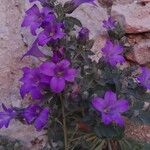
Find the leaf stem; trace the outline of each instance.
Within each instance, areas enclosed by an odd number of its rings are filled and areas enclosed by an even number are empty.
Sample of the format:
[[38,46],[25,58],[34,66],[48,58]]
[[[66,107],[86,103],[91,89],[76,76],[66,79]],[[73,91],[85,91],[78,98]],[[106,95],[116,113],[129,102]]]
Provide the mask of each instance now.
[[63,123],[63,128],[64,136],[64,140],[65,150],[68,150],[68,146],[67,137],[67,131],[66,120],[65,113],[64,102],[61,94],[60,97],[62,109]]

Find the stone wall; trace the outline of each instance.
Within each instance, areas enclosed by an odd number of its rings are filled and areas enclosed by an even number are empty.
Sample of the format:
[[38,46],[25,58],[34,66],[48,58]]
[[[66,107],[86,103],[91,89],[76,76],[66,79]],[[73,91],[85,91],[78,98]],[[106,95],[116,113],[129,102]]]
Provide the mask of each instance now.
[[[102,56],[98,53],[97,53],[99,49],[103,47],[105,39],[105,31],[102,27],[102,20],[107,19],[109,13],[111,13],[114,18],[119,19],[122,24],[125,28],[128,37],[130,41],[133,46],[133,51],[127,55],[127,58],[137,63],[142,64],[150,64],[150,0],[114,0],[112,4],[108,4],[106,0],[99,0],[96,2],[98,7],[88,4],[84,4],[75,10],[75,12],[71,15],[80,19],[84,26],[88,27],[91,32],[91,37],[95,39],[96,41],[93,49],[96,53],[96,57]],[[18,80],[21,76],[21,68],[25,65],[30,63],[34,63],[37,61],[29,58],[25,58],[22,62],[20,59],[25,52],[27,48],[24,43],[30,44],[32,42],[32,38],[28,32],[28,30],[23,31],[20,27],[21,21],[24,14],[25,9],[29,8],[29,3],[25,0],[0,0],[0,102],[9,105],[20,107],[23,105],[21,98],[19,94],[19,82]],[[31,126],[22,125],[19,121],[13,121],[10,125],[9,129],[0,129],[0,135],[4,135],[21,140],[24,143],[31,149],[40,149],[45,142],[45,138],[42,132],[36,132],[34,128]],[[64,2],[68,0],[58,0]]]

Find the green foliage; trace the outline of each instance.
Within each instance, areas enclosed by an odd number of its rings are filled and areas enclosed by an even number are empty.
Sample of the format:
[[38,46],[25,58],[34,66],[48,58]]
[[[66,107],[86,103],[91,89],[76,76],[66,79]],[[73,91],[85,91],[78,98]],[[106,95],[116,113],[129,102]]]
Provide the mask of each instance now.
[[124,128],[119,127],[117,126],[111,125],[107,126],[101,123],[99,124],[96,126],[95,126],[94,130],[95,134],[100,138],[103,139],[107,138],[105,139],[121,139],[124,135]]
[[146,143],[141,143],[143,142],[136,141],[132,139],[127,139],[125,138],[119,141],[120,149],[123,150],[149,150],[150,146],[150,144]]

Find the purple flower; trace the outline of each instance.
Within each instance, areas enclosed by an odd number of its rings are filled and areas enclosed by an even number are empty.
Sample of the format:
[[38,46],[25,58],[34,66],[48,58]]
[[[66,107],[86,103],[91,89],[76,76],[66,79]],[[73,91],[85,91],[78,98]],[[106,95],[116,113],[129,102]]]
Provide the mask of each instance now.
[[34,123],[34,125],[37,130],[38,131],[39,131],[47,124],[48,120],[49,113],[49,109],[47,108],[42,109],[40,106],[35,104],[36,105],[31,105],[24,110],[24,117],[28,124],[30,124]]
[[113,44],[111,41],[107,40],[104,48],[102,48],[102,49],[104,60],[113,66],[114,66],[118,63],[122,64],[125,60],[123,56],[122,57],[123,47],[118,44]]
[[36,4],[34,4],[30,9],[26,11],[26,15],[21,26],[23,27],[27,27],[30,26],[31,33],[34,35],[36,35],[36,30],[42,26],[45,26],[46,23],[50,21],[51,17],[53,17],[52,10],[51,11],[48,7],[44,7],[40,13],[40,11]]
[[72,0],[71,2],[75,4],[76,6],[77,7],[82,4],[85,3],[90,3],[94,5],[97,5],[93,2],[96,0]]
[[114,122],[120,126],[123,126],[124,125],[124,121],[121,115],[122,113],[127,111],[129,107],[128,101],[123,99],[117,100],[116,94],[111,91],[107,91],[105,94],[104,99],[99,97],[95,97],[92,101],[92,104],[95,109],[99,112],[100,112],[102,118],[102,122],[107,125],[113,122]]
[[8,127],[10,122],[14,117],[15,119],[17,112],[16,114],[16,110],[15,112],[13,108],[5,108],[7,107],[3,104],[2,103],[2,107],[4,111],[5,112],[0,112],[0,127],[1,129],[4,125],[7,129]]
[[86,28],[85,27],[81,28],[81,30],[79,31],[78,40],[79,42],[85,44],[86,42],[89,38],[89,30]]
[[45,3],[49,0],[29,0],[30,4],[32,2],[38,1],[42,3]]
[[76,70],[72,68],[68,67],[70,66],[70,62],[67,60],[65,59],[63,60],[58,63],[50,62],[46,62],[41,65],[40,68],[41,73],[47,76],[50,76],[51,77],[50,86],[51,90],[56,93],[59,93],[63,91],[65,87],[66,81],[73,82],[75,78],[76,74]]
[[110,17],[109,16],[108,20],[104,20],[103,23],[103,27],[107,29],[108,30],[113,30],[114,29],[116,25],[116,21],[112,19],[114,18]]
[[55,19],[52,19],[50,23],[43,29],[45,30],[41,32],[38,36],[38,44],[42,46],[46,44],[52,40],[55,40],[63,38],[65,34],[64,33],[62,30],[62,25],[61,23],[57,23]]
[[141,67],[142,74],[137,77],[137,79],[140,83],[141,85],[147,89],[150,89],[150,69],[146,67]]
[[38,58],[41,57],[45,57],[45,56],[41,51],[38,46],[37,40],[35,40],[30,49],[24,54],[22,58],[24,58],[26,56],[30,56],[30,55]]
[[38,68],[31,68],[33,69],[26,67],[25,67],[22,69],[24,74],[23,73],[23,77],[19,80],[22,82],[23,82],[23,84],[20,89],[20,93],[23,99],[25,95],[29,93],[30,93],[33,99],[41,99],[42,97],[41,87],[40,87],[39,83],[40,79],[39,70]]

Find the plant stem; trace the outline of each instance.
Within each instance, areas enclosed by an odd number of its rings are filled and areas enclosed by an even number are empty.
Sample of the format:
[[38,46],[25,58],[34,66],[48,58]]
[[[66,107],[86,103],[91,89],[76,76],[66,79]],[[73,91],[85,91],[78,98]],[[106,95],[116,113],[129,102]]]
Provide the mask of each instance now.
[[68,146],[67,137],[67,128],[66,124],[65,111],[63,99],[61,94],[60,96],[61,104],[62,108],[63,122],[63,126],[64,136],[64,140],[65,150],[68,150]]
[[108,141],[108,150],[112,150],[111,144],[109,139]]

